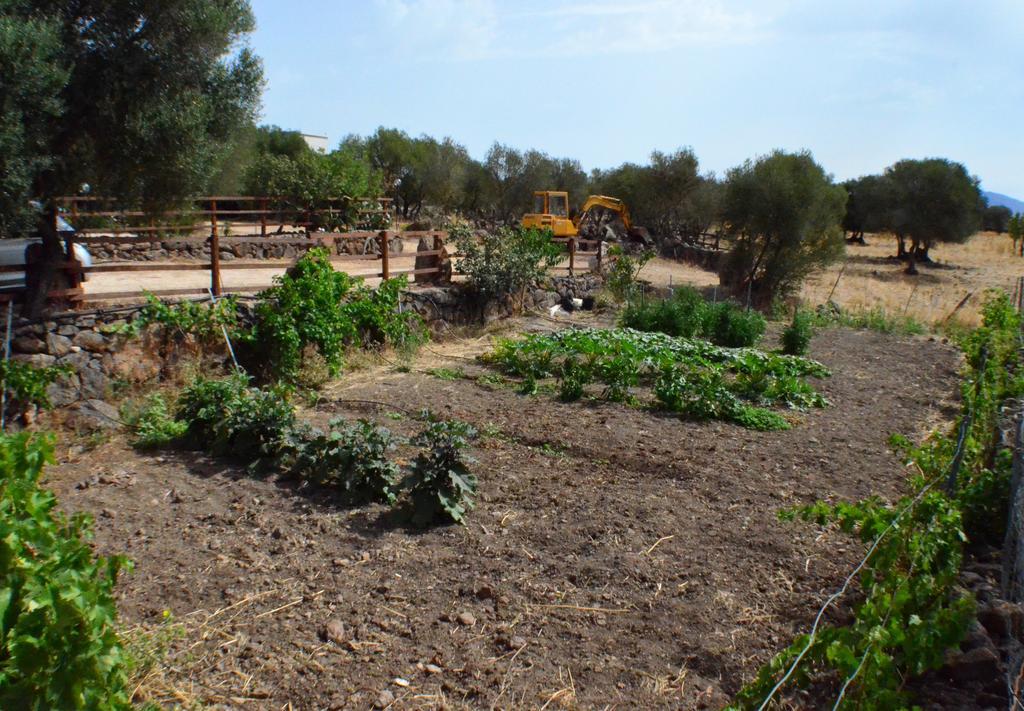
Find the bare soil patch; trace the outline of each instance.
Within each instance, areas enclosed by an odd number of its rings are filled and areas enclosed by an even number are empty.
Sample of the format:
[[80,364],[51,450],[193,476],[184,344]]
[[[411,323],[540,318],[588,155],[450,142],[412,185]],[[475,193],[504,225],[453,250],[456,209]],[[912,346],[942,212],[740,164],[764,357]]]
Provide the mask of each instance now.
[[406,413],[424,408],[469,421],[484,433],[473,450],[482,491],[468,526],[414,531],[395,521],[384,507],[342,508],[327,492],[299,489],[285,478],[256,478],[237,466],[189,453],[136,454],[118,438],[87,452],[68,453],[48,476],[65,508],[95,513],[98,549],[134,558],[137,567],[118,584],[124,623],[156,630],[166,609],[185,627],[186,636],[174,643],[165,672],[146,681],[147,693],[160,700],[220,704],[227,708],[325,708],[542,707],[717,708],[775,652],[808,627],[819,605],[849,571],[861,547],[843,535],[776,520],[779,508],[823,498],[895,497],[904,490],[905,472],[886,444],[893,431],[916,436],[952,414],[958,354],[942,342],[831,329],[815,337],[811,352],[835,373],[818,384],[833,406],[808,413],[792,431],[760,433],[721,423],[697,424],[612,404],[564,404],[465,379],[443,380],[418,370],[442,363],[473,376],[487,371],[469,360],[441,355],[449,346],[435,345],[411,374],[384,366],[348,376],[303,415],[320,423],[336,415],[372,418],[405,435],[420,428]]

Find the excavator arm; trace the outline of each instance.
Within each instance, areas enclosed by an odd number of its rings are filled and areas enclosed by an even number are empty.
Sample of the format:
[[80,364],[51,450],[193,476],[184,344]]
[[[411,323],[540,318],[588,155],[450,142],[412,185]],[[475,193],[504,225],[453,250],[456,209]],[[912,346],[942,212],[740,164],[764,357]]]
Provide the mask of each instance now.
[[600,195],[592,195],[587,198],[574,221],[574,225],[578,227],[582,220],[591,209],[595,207],[602,207],[617,213],[620,217],[627,231],[632,229],[628,208],[622,200],[616,198]]

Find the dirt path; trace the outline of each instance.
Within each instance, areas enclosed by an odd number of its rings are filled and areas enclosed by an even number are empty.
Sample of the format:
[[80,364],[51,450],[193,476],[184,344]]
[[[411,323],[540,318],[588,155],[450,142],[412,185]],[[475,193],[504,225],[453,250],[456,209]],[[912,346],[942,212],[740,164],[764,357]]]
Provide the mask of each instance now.
[[[891,497],[902,490],[904,473],[885,442],[892,431],[916,435],[945,416],[955,389],[956,353],[938,342],[834,329],[816,337],[812,354],[832,368],[835,376],[819,384],[834,406],[807,414],[791,432],[759,433],[720,423],[695,424],[610,404],[563,404],[461,379],[449,382],[424,373],[378,369],[348,376],[306,415],[322,422],[335,415],[372,417],[404,435],[419,425],[398,413],[426,408],[470,421],[485,433],[474,450],[482,489],[468,526],[414,532],[394,523],[383,507],[342,509],[323,492],[297,490],[289,481],[251,478],[240,468],[187,453],[141,456],[115,440],[50,470],[50,482],[67,508],[95,512],[98,548],[128,554],[138,565],[119,585],[123,619],[156,627],[165,608],[188,630],[170,658],[172,671],[146,682],[151,693],[174,687],[179,701],[193,699],[230,708],[365,708],[376,702],[396,708],[470,707],[717,708],[773,653],[807,627],[817,607],[851,567],[857,546],[841,535],[776,520],[778,508],[821,498]],[[334,619],[341,643],[324,640],[324,626]],[[466,359],[449,360],[470,375],[484,371]],[[352,400],[380,401],[388,406],[356,405]],[[430,366],[446,360],[428,351]]]

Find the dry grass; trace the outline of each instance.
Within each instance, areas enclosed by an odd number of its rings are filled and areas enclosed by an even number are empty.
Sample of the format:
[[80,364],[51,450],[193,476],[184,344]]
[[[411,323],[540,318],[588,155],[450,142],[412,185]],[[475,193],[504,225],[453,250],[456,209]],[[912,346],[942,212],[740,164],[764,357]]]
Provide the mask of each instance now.
[[[904,274],[904,264],[891,258],[896,251],[894,238],[870,235],[866,246],[851,245],[847,248],[845,260],[810,277],[803,286],[798,298],[804,305],[814,306],[824,303],[835,288],[831,298],[843,308],[852,311],[869,311],[879,309],[892,316],[906,315],[926,324],[937,324],[945,320],[965,297],[970,296],[954,318],[966,325],[977,325],[981,306],[986,289],[1000,288],[1012,293],[1018,277],[1024,276],[1024,259],[1013,254],[1012,243],[1006,235],[980,232],[963,245],[940,245],[931,249],[935,264],[921,266],[917,277]],[[641,273],[641,277],[658,286],[685,284],[701,287],[717,284],[717,275],[693,266],[659,258],[651,261]]]
[[845,263],[845,269],[831,299],[847,310],[883,309],[888,315],[905,314],[927,324],[940,323],[948,317],[965,297],[970,297],[954,317],[966,325],[977,325],[980,314],[979,310],[986,290],[1000,287],[1012,293],[1017,279],[1024,274],[1024,260],[1012,254],[1012,241],[1004,235],[980,232],[963,245],[939,245],[931,250],[935,264],[921,267],[919,276],[910,276],[903,273],[904,265],[891,258],[896,252],[894,240],[883,236],[869,236],[867,246],[848,246],[846,260],[808,279],[799,295],[803,303],[815,305],[825,302]]

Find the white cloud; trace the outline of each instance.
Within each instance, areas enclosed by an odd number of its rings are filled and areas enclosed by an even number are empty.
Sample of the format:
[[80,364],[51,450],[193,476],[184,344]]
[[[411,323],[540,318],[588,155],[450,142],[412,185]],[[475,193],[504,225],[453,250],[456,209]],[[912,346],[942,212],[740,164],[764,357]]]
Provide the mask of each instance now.
[[750,42],[768,34],[771,17],[762,8],[756,12],[743,8],[734,0],[640,0],[545,2],[497,2],[493,0],[375,0],[400,35],[395,42],[422,49],[429,48],[447,58],[472,59],[499,57],[565,55],[596,55],[614,53],[648,53],[692,46],[727,45]]

